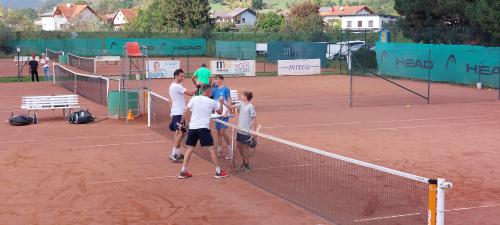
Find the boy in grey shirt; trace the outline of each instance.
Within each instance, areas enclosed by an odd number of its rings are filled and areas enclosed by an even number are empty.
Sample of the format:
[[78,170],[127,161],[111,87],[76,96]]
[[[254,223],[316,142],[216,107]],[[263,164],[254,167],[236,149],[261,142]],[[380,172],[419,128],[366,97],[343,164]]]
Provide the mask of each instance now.
[[239,97],[242,102],[233,106],[227,105],[226,106],[231,109],[237,108],[239,113],[238,126],[241,130],[238,130],[236,139],[237,143],[237,147],[243,159],[243,161],[240,167],[240,171],[250,172],[249,157],[250,148],[255,148],[256,145],[255,136],[245,131],[246,130],[250,130],[255,131],[257,122],[256,119],[256,112],[254,107],[250,101],[253,97],[253,93],[249,91],[244,91]]

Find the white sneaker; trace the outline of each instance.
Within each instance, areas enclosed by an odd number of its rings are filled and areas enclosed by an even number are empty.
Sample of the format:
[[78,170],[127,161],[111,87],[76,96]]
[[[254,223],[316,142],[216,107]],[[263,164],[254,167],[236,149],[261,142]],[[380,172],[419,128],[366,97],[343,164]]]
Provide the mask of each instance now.
[[228,148],[226,158],[226,160],[231,160],[233,157],[233,149],[232,145],[229,145]]

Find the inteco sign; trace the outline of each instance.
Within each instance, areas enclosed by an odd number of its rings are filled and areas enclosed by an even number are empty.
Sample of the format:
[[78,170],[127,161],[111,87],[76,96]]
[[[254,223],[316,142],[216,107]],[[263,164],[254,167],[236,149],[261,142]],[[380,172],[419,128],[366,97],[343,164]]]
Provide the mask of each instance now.
[[321,63],[320,59],[302,59],[298,60],[278,60],[278,74],[279,76],[286,75],[313,75],[320,74],[321,72]]

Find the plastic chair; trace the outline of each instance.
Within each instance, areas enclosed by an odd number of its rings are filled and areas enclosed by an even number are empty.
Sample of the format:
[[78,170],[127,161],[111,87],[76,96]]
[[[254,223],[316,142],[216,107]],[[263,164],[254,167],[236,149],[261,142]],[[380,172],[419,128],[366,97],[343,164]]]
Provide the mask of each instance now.
[[143,57],[143,53],[142,55],[141,50],[138,42],[127,42],[126,45],[126,53],[128,57]]

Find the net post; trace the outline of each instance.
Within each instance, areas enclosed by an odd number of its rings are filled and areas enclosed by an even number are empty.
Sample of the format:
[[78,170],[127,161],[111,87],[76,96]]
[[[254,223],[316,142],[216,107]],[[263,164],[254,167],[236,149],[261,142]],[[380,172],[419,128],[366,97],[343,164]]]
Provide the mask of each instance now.
[[147,93],[147,112],[148,124],[148,128],[152,127],[151,126],[151,96],[150,91],[145,92]]
[[56,72],[56,68],[55,70],[56,66],[56,63],[53,63],[52,66],[53,75],[52,73],[53,82],[54,86],[56,83],[56,74],[57,76]]
[[95,57],[91,58],[93,59],[93,66],[94,74],[98,73],[97,72],[96,67],[96,61]]
[[[427,104],[430,104],[430,93],[431,77],[431,66],[428,66],[427,71],[428,69],[428,78],[427,87],[428,85],[427,90]],[[428,61],[431,62],[431,51],[429,48],[428,53]],[[432,66],[434,65],[432,64],[431,64]]]
[[438,180],[436,179],[432,179],[427,183],[429,183],[429,187],[428,192],[429,190],[428,199],[428,205],[429,203],[428,210],[428,225],[437,225],[436,223],[437,209],[437,189]]
[[350,78],[350,82],[349,99],[349,107],[352,107],[353,97],[353,81],[352,66],[352,62],[350,46],[348,48],[347,59],[348,57],[348,66]]
[[436,225],[444,225],[445,207],[445,189],[451,188],[452,184],[448,182],[443,178],[438,178],[437,181],[437,190],[436,217]]

